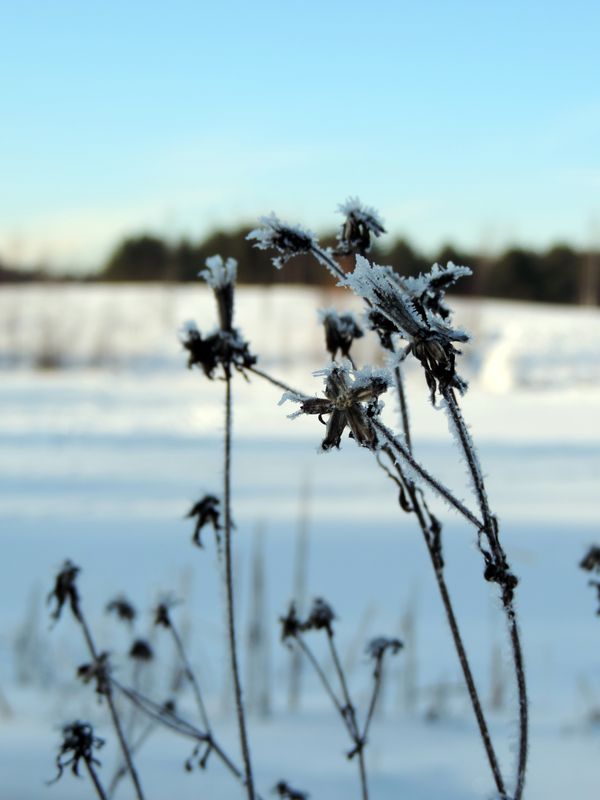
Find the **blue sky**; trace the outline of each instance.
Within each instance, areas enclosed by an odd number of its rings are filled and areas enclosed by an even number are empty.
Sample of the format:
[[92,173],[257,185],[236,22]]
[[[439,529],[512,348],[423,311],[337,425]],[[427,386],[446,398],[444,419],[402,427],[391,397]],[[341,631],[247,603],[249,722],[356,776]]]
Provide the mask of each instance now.
[[217,225],[229,227],[275,209],[284,218],[321,229],[337,224],[336,205],[351,194],[380,209],[391,233],[405,235],[431,253],[446,239],[463,246],[497,250],[509,242],[542,246],[561,239],[585,246],[600,244],[600,109],[599,2],[512,1],[495,2],[312,2],[248,2],[67,0],[0,2],[0,96],[3,122],[0,137],[0,258],[24,261],[42,259],[56,265],[93,266],[127,233],[151,230],[164,235],[198,237]]

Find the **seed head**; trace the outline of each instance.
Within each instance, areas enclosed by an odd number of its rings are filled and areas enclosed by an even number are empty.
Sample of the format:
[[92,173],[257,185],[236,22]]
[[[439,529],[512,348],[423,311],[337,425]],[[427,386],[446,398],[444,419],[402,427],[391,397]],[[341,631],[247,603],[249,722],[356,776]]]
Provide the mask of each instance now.
[[52,618],[57,621],[60,617],[63,607],[68,602],[72,612],[76,619],[81,620],[81,615],[79,604],[79,596],[76,584],[76,578],[80,571],[79,567],[73,564],[70,560],[66,560],[63,564],[59,572],[56,577],[54,588],[49,594],[47,598],[48,603],[55,601],[56,605],[55,609],[51,613]]
[[79,767],[81,761],[90,766],[99,766],[100,762],[94,757],[94,750],[100,749],[104,744],[104,740],[96,737],[91,724],[79,721],[75,721],[62,727],[63,739],[56,758],[57,776],[50,783],[58,781],[62,775],[65,768],[70,767],[73,775],[80,777]]

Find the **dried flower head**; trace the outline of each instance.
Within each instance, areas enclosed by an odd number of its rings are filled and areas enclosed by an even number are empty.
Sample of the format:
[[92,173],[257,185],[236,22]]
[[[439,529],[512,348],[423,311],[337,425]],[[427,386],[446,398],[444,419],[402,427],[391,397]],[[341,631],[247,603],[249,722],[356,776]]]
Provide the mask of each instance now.
[[68,602],[72,612],[76,619],[81,620],[81,615],[79,604],[79,596],[76,584],[76,578],[80,571],[79,567],[73,564],[70,560],[66,560],[63,564],[59,572],[56,577],[54,587],[47,597],[47,602],[56,601],[56,606],[51,615],[54,620],[59,620],[64,605]]
[[129,653],[129,657],[137,661],[144,662],[150,662],[154,657],[153,649],[147,641],[143,639],[136,639],[131,646]]
[[212,380],[217,367],[221,365],[225,375],[229,374],[232,366],[241,371],[245,368],[250,368],[256,363],[257,359],[249,350],[249,343],[244,341],[237,330],[233,329],[229,331],[218,330],[204,338],[194,322],[187,322],[183,327],[180,334],[181,345],[188,351],[188,369],[196,366],[201,367],[206,377]]
[[237,272],[237,261],[229,257],[225,262],[219,254],[206,259],[206,269],[202,270],[199,274],[213,290],[217,304],[221,330],[230,333],[233,329],[234,299],[234,291]]
[[579,564],[580,568],[586,571],[600,573],[600,547],[595,545],[590,547],[590,548]]
[[110,677],[110,669],[109,656],[108,652],[101,652],[94,661],[79,666],[77,670],[77,676],[86,684],[96,682],[96,693],[99,695],[105,695],[109,693]]
[[295,638],[302,629],[302,625],[301,621],[297,615],[295,604],[292,602],[289,607],[287,614],[283,617],[278,618],[281,624],[281,641],[283,642]]
[[472,275],[472,271],[469,267],[456,265],[449,261],[445,266],[435,263],[429,272],[421,274],[417,277],[406,277],[402,279],[407,290],[411,295],[416,308],[423,313],[427,310],[445,320],[449,320],[452,312],[445,302],[446,291],[461,278]]
[[285,798],[287,800],[308,800],[310,795],[308,793],[302,792],[292,788],[286,781],[279,781],[273,788],[272,793],[277,795],[281,798]]
[[71,767],[71,771],[75,776],[80,777],[79,767],[81,761],[90,766],[99,766],[101,762],[94,757],[94,750],[100,749],[105,741],[95,736],[91,724],[78,721],[63,726],[62,731],[63,739],[56,759],[57,775],[50,783],[58,781],[67,767]]
[[166,596],[160,601],[156,607],[154,614],[154,624],[166,628],[171,628],[170,612],[172,608],[179,604],[179,601],[170,596]]
[[376,637],[367,644],[366,651],[371,658],[376,661],[380,661],[387,651],[392,655],[397,654],[404,646],[402,642],[396,638]]
[[313,630],[325,630],[329,635],[333,635],[333,629],[332,625],[335,618],[334,612],[330,605],[322,598],[315,598],[309,614],[302,626],[302,631]]
[[222,529],[220,522],[220,515],[219,508],[220,500],[216,497],[212,495],[205,495],[201,500],[194,504],[194,505],[187,514],[185,518],[196,518],[195,528],[192,541],[199,547],[203,547],[201,539],[201,531],[206,525],[210,525],[217,535]]
[[371,249],[371,235],[378,237],[386,232],[382,221],[376,209],[361,205],[359,198],[348,198],[346,202],[338,206],[338,210],[345,216],[345,220],[341,227],[337,237],[338,245],[336,252],[340,255],[364,254]]
[[468,341],[468,335],[463,331],[453,328],[438,314],[420,300],[416,289],[422,289],[421,295],[427,297],[432,284],[426,276],[422,276],[407,287],[407,279],[400,279],[390,267],[371,264],[359,254],[356,259],[356,269],[340,283],[348,286],[359,296],[368,301],[372,309],[390,321],[398,333],[409,342],[409,349],[422,364],[433,403],[437,391],[442,392],[451,386],[462,393],[468,388],[466,382],[457,374],[455,366],[456,355],[460,353],[453,343]]
[[105,609],[107,613],[112,613],[116,615],[118,619],[131,625],[137,616],[137,613],[134,607],[124,595],[120,595],[108,603]]
[[348,357],[352,345],[355,339],[361,338],[364,334],[362,329],[357,322],[353,314],[349,312],[340,314],[334,309],[328,309],[318,310],[319,318],[324,326],[327,350],[335,361],[338,350],[343,357]]
[[390,381],[387,371],[368,368],[354,371],[347,360],[341,363],[333,363],[323,370],[313,374],[325,376],[325,398],[303,398],[286,391],[280,402],[291,400],[300,403],[300,410],[291,416],[302,414],[311,414],[318,415],[319,419],[328,414],[329,418],[326,424],[326,435],[321,445],[323,451],[340,446],[341,437],[347,425],[350,429],[351,434],[358,444],[373,450],[377,448],[377,435],[371,420],[380,413],[382,406],[379,400],[380,395],[387,390]]
[[264,250],[274,249],[280,255],[272,259],[274,266],[279,269],[289,260],[295,256],[311,252],[317,245],[316,237],[313,233],[299,226],[292,226],[284,223],[273,213],[269,216],[264,216],[259,219],[261,226],[248,234],[246,238],[255,242],[255,247]]

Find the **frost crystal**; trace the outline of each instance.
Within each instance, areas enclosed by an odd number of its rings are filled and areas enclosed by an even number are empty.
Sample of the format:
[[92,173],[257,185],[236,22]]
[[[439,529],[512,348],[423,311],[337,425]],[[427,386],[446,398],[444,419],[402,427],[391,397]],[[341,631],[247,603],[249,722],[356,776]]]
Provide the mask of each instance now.
[[237,276],[237,261],[233,258],[227,258],[225,262],[220,255],[215,255],[206,259],[206,269],[199,272],[199,276],[203,278],[212,289],[219,289],[234,284]]
[[[441,282],[439,268],[414,280],[411,289],[405,279],[399,277],[390,267],[370,264],[366,258],[357,254],[355,271],[340,281],[340,285],[347,285],[359,296],[366,300],[371,307],[370,316],[371,322],[378,328],[378,318],[383,318],[388,328],[390,323],[409,343],[409,349],[423,365],[433,403],[436,391],[444,392],[450,386],[463,393],[466,389],[466,384],[455,371],[455,356],[461,352],[454,347],[454,342],[466,342],[469,337],[465,332],[451,327],[441,314],[437,313],[433,297],[439,303],[444,289],[436,289],[437,295],[433,295],[435,282]],[[391,332],[387,329],[384,333],[389,339]],[[422,290],[420,295],[415,295],[415,289]]]
[[378,237],[385,232],[383,222],[376,210],[361,204],[358,198],[348,198],[344,204],[339,205],[338,209],[346,218],[340,229],[337,238],[339,242],[337,252],[341,255],[350,255],[356,253],[363,254],[369,250],[371,245],[371,235]]
[[273,213],[269,216],[259,218],[261,227],[251,231],[245,239],[255,241],[255,247],[264,250],[275,249],[280,255],[272,259],[274,266],[279,269],[289,260],[296,255],[307,253],[317,246],[316,238],[313,233],[299,226],[291,226],[284,223]]
[[313,374],[325,377],[325,397],[300,398],[294,394],[286,393],[281,401],[289,399],[301,403],[300,413],[322,416],[328,414],[329,418],[326,429],[326,435],[320,447],[325,451],[335,447],[339,448],[342,435],[346,427],[350,428],[351,434],[358,444],[376,451],[378,445],[377,435],[371,420],[380,413],[382,406],[378,397],[387,390],[390,382],[387,370],[366,368],[358,371],[352,370],[350,362],[346,360],[340,364],[334,362]]

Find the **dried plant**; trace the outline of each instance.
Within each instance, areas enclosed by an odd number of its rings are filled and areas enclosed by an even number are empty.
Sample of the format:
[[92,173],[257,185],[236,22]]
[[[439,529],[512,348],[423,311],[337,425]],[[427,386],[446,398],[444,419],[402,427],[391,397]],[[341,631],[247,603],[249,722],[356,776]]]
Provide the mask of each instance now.
[[[310,396],[262,370],[243,333],[234,326],[236,261],[214,255],[200,274],[215,294],[218,327],[202,333],[194,322],[184,325],[180,341],[187,354],[189,368],[197,368],[210,380],[220,379],[224,384],[223,489],[221,495],[206,494],[185,515],[194,521],[193,543],[202,548],[202,529],[212,527],[223,574],[229,661],[241,755],[241,767],[229,756],[216,738],[203,695],[172,614],[174,600],[165,598],[154,610],[155,625],[169,632],[186,680],[195,697],[200,726],[180,715],[173,706],[147,696],[137,686],[127,687],[113,674],[109,654],[98,651],[82,609],[76,581],[80,568],[66,561],[48,598],[56,603],[52,615],[57,622],[64,608],[69,608],[83,633],[92,660],[78,669],[81,680],[93,684],[100,698],[107,703],[137,799],[144,800],[132,755],[155,724],[193,740],[193,751],[185,761],[186,770],[205,769],[212,754],[222,762],[250,800],[261,800],[255,785],[238,654],[238,641],[234,601],[232,504],[231,500],[233,380],[236,374],[264,379],[285,392],[281,400],[296,403],[299,409],[289,416],[313,415],[326,425],[321,450],[341,448],[345,435],[373,455],[373,462],[397,487],[400,513],[414,516],[423,537],[498,796],[503,800],[522,800],[528,752],[528,716],[525,674],[514,599],[518,583],[501,543],[498,520],[492,511],[476,450],[458,400],[469,388],[458,370],[461,345],[469,340],[468,334],[455,325],[445,296],[448,288],[471,271],[467,267],[434,265],[428,273],[415,277],[401,277],[390,267],[373,264],[367,258],[373,239],[386,231],[378,213],[352,198],[339,208],[344,217],[335,248],[322,248],[314,234],[299,226],[289,226],[271,214],[248,237],[259,248],[274,251],[273,264],[278,268],[299,254],[310,254],[343,286],[365,301],[364,323],[330,308],[320,313],[330,362],[315,374],[324,380],[323,396]],[[496,585],[508,626],[518,694],[519,728],[517,778],[511,790],[498,760],[446,580],[442,523],[430,508],[428,494],[443,498],[475,532],[475,541],[483,559],[483,579]],[[326,601],[317,598],[306,616],[299,616],[293,603],[281,621],[281,637],[309,662],[347,731],[351,746],[346,756],[357,763],[362,800],[369,798],[365,750],[381,690],[384,662],[404,647],[398,639],[381,637],[371,640],[365,649],[373,665],[370,697],[361,722],[337,648],[334,612]],[[403,372],[407,357],[419,362],[432,405],[446,413],[470,475],[476,512],[463,502],[415,456]],[[115,692],[145,714],[150,725],[132,746],[126,741],[113,698]],[[388,361],[384,369],[357,364],[351,351],[355,340],[363,336],[366,328],[376,334]],[[91,732],[87,750],[65,748],[57,765],[76,767],[82,759],[89,771],[97,764],[92,754],[95,741]],[[315,633],[325,638],[335,677],[331,681],[308,641]],[[123,596],[109,602],[106,610],[131,625],[137,612]],[[400,409],[398,430],[384,422],[382,397],[396,394]],[[144,639],[136,639],[129,654],[138,664],[152,659],[154,650]],[[290,800],[305,800],[309,796],[281,779],[272,792]],[[600,571],[600,550],[593,547],[580,566],[589,571]]]

